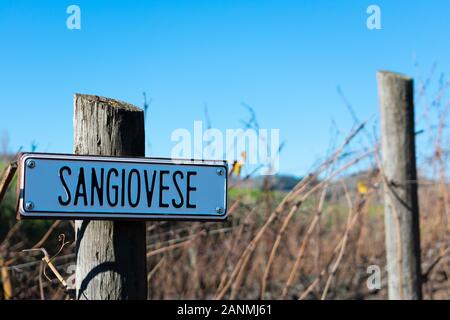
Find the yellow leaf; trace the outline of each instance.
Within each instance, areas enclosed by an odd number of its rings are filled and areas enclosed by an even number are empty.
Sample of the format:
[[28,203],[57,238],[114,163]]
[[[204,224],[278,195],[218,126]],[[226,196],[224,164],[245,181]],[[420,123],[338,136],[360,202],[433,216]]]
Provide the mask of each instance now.
[[366,194],[368,193],[368,189],[366,185],[363,181],[359,181],[357,184],[357,188],[359,193],[362,194]]
[[240,177],[241,169],[243,165],[243,163],[241,162],[234,162],[231,171],[232,175],[233,173],[238,177]]

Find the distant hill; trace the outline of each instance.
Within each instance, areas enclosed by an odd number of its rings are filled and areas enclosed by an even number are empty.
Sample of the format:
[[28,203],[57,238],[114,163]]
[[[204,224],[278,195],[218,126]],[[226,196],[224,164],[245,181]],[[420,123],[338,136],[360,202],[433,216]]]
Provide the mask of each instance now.
[[[282,191],[291,191],[302,178],[297,176],[284,174],[286,175],[262,176],[258,176],[240,180],[235,178],[231,178],[231,184],[234,184],[239,181],[239,188],[258,189],[263,188],[265,179],[268,179],[271,190]],[[343,180],[349,191],[355,191],[359,182],[366,184],[368,184],[371,179],[377,173],[372,171],[360,171],[362,172],[353,173],[333,180],[329,185],[328,189],[329,193],[337,193],[339,194],[343,192],[342,187]]]
[[[255,188],[259,189],[263,188],[265,179],[268,179],[270,186],[271,190],[284,191],[289,191],[303,178],[292,175],[275,175],[273,176],[258,176],[251,178],[242,180],[238,183],[240,188],[247,188],[251,189]],[[239,180],[235,178],[231,178],[232,184],[233,184]]]

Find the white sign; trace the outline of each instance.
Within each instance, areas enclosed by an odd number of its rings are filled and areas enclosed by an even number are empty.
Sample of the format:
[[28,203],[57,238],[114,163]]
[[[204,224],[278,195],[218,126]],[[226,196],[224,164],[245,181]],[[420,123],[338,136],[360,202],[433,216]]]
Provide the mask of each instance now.
[[227,218],[227,161],[178,160],[151,158],[128,158],[51,154],[27,153],[21,156],[19,162],[19,202],[18,211],[19,217],[26,218],[77,219],[103,219],[107,220],[120,219],[130,220],[167,219],[218,220]]

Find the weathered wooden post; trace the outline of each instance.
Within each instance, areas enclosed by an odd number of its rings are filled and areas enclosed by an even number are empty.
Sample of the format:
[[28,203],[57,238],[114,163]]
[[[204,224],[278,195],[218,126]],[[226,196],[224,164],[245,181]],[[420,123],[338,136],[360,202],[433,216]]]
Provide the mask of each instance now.
[[[146,258],[146,222],[100,221],[79,220],[75,222],[76,230],[76,254],[77,258],[76,277],[76,289],[77,299],[147,299]],[[76,94],[74,98],[74,154],[87,155],[122,156],[144,156],[145,148],[144,121],[144,114],[141,109],[123,102],[96,96]]]
[[404,299],[409,300],[422,298],[421,281],[421,257],[416,165],[413,91],[413,80],[405,76],[389,72],[381,71],[377,74],[381,119],[381,136],[384,174],[385,178],[384,198],[385,204],[385,229],[388,281],[388,291],[390,299]]

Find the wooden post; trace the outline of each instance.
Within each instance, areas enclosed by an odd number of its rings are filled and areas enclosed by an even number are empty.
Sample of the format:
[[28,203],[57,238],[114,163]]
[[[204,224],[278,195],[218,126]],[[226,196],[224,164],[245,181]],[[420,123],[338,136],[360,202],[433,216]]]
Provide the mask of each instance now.
[[416,165],[413,90],[413,80],[403,75],[384,71],[377,74],[381,119],[381,137],[383,161],[383,169],[385,177],[384,199],[385,203],[385,232],[388,278],[388,293],[390,299],[402,299],[409,300],[422,298],[421,281],[421,258]]
[[[146,226],[145,222],[92,221],[84,220],[75,222],[76,232],[76,253],[77,259],[76,274],[76,293],[77,299],[97,300],[110,299],[147,299],[146,258]],[[96,96],[76,94],[74,98],[74,153],[86,155],[129,156],[144,156],[145,148],[144,121],[144,114],[141,109],[123,102]]]

